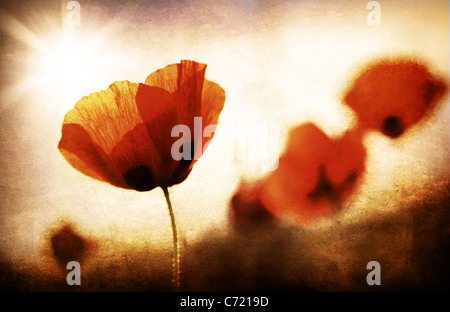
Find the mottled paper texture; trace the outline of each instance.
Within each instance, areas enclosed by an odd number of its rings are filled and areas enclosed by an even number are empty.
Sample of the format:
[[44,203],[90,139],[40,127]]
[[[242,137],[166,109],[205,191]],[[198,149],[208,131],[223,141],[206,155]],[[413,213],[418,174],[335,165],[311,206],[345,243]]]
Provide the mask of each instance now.
[[[120,189],[80,174],[68,164],[58,150],[64,116],[82,96],[105,89],[115,81],[143,82],[151,72],[182,60],[192,60],[207,64],[206,77],[219,84],[226,91],[226,99],[214,139],[187,179],[169,189],[179,232],[181,259],[181,289],[188,291],[239,291],[256,290],[307,291],[365,291],[448,290],[450,237],[449,142],[449,95],[443,96],[429,113],[400,137],[393,139],[373,130],[365,135],[362,143],[366,152],[364,175],[357,189],[338,214],[321,218],[306,227],[286,218],[269,221],[263,217],[254,226],[236,227],[232,221],[232,198],[244,180],[251,184],[270,175],[286,146],[289,130],[304,123],[313,123],[333,141],[358,124],[357,116],[342,98],[354,79],[369,62],[400,57],[422,63],[449,87],[449,1],[346,1],[123,1],[89,0],[67,7],[68,1],[2,1],[0,8],[0,245],[0,290],[24,291],[172,291],[172,231],[163,192],[159,188],[148,192]],[[81,285],[67,285],[68,261],[79,261],[81,268]],[[366,278],[370,271],[366,267],[371,260],[381,265],[381,285],[368,286]],[[246,153],[261,144],[266,143],[257,154]]]

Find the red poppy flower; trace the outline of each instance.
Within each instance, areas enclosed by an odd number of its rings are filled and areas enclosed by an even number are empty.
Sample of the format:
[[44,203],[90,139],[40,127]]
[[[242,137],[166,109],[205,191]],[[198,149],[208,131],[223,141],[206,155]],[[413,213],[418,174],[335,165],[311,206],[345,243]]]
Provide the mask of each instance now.
[[344,102],[355,111],[359,119],[360,126],[376,130],[392,138],[398,137],[408,129],[422,119],[424,115],[434,107],[439,99],[445,94],[447,87],[443,81],[432,76],[426,67],[413,61],[400,60],[398,61],[381,61],[369,66],[356,78],[344,97]]
[[[206,65],[187,60],[177,64],[169,65],[149,75],[144,84],[125,81],[114,82],[105,90],[83,97],[64,118],[62,136],[58,147],[64,157],[74,168],[91,177],[119,187],[141,191],[148,191],[158,186],[168,187],[181,182],[187,178],[196,160],[209,142],[202,139],[203,131],[207,125],[216,125],[225,100],[225,92],[219,85],[204,78]],[[177,125],[186,125],[191,131],[193,137],[183,138],[184,143],[181,148],[187,147],[191,149],[189,159],[174,160],[170,150],[179,137],[172,137],[172,129]],[[194,117],[202,117],[202,128],[200,133],[194,132]]]
[[263,181],[259,190],[258,198],[264,207],[275,216],[280,216],[294,219],[298,224],[307,225],[322,216],[329,216],[341,210],[343,202],[355,192],[355,187],[363,174],[365,167],[366,152],[362,142],[362,134],[358,131],[348,131],[342,137],[335,140],[331,139],[314,124],[308,123],[295,128],[290,133],[287,147],[280,159],[278,168],[274,171]]

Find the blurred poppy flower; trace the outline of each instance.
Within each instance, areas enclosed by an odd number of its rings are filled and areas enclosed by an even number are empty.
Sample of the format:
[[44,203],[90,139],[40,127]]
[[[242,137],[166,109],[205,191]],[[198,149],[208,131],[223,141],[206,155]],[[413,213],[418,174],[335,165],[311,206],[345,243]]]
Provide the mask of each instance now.
[[445,83],[439,79],[432,76],[426,67],[416,62],[408,60],[399,60],[395,61],[380,61],[370,65],[359,75],[354,80],[351,86],[344,96],[344,102],[355,111],[359,119],[359,126],[379,131],[392,138],[396,138],[400,136],[408,129],[421,120],[424,115],[434,107],[439,99],[445,94],[447,87]]
[[66,224],[61,227],[57,232],[52,235],[50,241],[53,252],[53,256],[57,261],[60,267],[64,270],[66,270],[67,263],[71,261],[77,261],[81,263],[85,260],[87,256],[91,254],[95,251],[97,247],[97,243],[94,242],[81,235],[70,225]]
[[365,168],[366,152],[362,142],[362,133],[356,130],[346,132],[341,138],[331,139],[316,126],[310,122],[294,128],[290,133],[286,149],[280,158],[278,168],[262,181],[257,195],[262,205],[275,216],[291,218],[301,225],[308,225],[320,217],[333,215],[341,210],[345,201],[353,194]]
[[[58,147],[65,159],[77,170],[95,179],[109,183],[118,187],[140,191],[148,191],[158,186],[168,187],[186,180],[196,161],[208,142],[200,138],[206,125],[216,125],[225,100],[225,92],[219,85],[204,78],[206,65],[192,61],[185,60],[178,64],[172,64],[154,72],[147,77],[145,84],[126,81],[116,81],[105,90],[87,95],[76,103],[74,108],[65,115],[62,130],[62,136]],[[189,139],[181,148],[187,144],[191,149],[191,159],[175,160],[171,154],[171,147],[178,138],[171,135],[172,128],[178,125],[187,125],[194,134],[194,117],[202,117],[202,131]]]
[[261,182],[259,181],[251,183],[250,182],[242,181],[238,187],[230,202],[231,206],[229,217],[231,223],[237,230],[247,230],[260,225],[266,226],[276,220],[273,214],[268,211],[261,202],[258,196]]

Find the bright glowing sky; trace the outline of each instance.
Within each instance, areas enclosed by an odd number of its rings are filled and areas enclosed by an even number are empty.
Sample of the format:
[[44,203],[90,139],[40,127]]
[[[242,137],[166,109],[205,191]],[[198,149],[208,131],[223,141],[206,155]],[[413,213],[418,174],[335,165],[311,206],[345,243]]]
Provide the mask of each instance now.
[[[15,76],[12,84],[2,77],[1,104],[1,216],[1,251],[8,259],[32,261],[40,255],[49,231],[65,221],[71,222],[91,236],[121,242],[171,245],[170,222],[162,191],[158,189],[145,193],[119,189],[84,176],[69,166],[57,150],[63,116],[84,95],[103,89],[116,80],[143,82],[152,71],[185,58],[207,63],[206,77],[218,83],[226,90],[227,98],[216,135],[207,153],[233,142],[233,128],[248,129],[247,137],[255,127],[272,127],[279,130],[279,149],[272,149],[268,157],[275,157],[282,148],[289,127],[307,121],[314,121],[330,135],[337,136],[349,128],[354,117],[340,103],[341,94],[359,66],[380,56],[412,55],[424,59],[431,69],[449,81],[449,24],[448,1],[382,1],[381,26],[367,26],[365,1],[204,1],[145,3],[102,1],[88,1],[81,4],[81,24],[72,35],[63,36],[59,6],[39,8],[39,2],[1,11],[1,29],[15,39],[2,36],[2,65]],[[348,222],[394,208],[392,203],[425,184],[449,179],[449,106],[447,97],[427,122],[395,143],[378,135],[371,135],[365,140],[369,151],[368,170],[364,184],[353,205],[341,218]],[[209,228],[226,226],[228,202],[241,177],[254,178],[264,175],[261,162],[253,160],[235,160],[206,157],[197,163],[188,179],[170,190],[179,228],[183,239],[192,240]]]

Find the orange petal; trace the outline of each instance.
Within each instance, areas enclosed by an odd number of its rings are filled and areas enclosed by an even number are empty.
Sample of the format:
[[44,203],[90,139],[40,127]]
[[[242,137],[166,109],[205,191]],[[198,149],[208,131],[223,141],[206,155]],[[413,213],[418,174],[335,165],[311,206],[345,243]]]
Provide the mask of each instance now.
[[[173,174],[169,184],[174,184],[179,183],[185,179],[189,173],[197,159],[201,154],[206,144],[212,137],[215,133],[212,133],[211,138],[203,138],[203,130],[209,125],[213,125],[217,124],[220,112],[223,108],[225,99],[225,91],[217,84],[204,79],[206,65],[192,61],[183,60],[178,64],[172,64],[154,72],[147,77],[145,84],[163,89],[172,93],[173,99],[174,115],[167,114],[167,120],[163,123],[157,127],[150,126],[151,135],[157,146],[164,146],[161,150],[163,152],[162,159],[167,160],[165,164],[168,174]],[[191,133],[191,160],[171,161],[170,148],[179,138],[171,138],[170,133],[173,127],[178,124],[188,126]],[[200,131],[195,131],[194,117],[202,117],[202,126]],[[157,135],[156,132],[169,134]],[[202,144],[196,144],[201,140]]]
[[[188,175],[192,167],[194,150],[192,148],[196,146],[194,134],[194,117],[201,116],[201,99],[204,76],[206,65],[191,61],[183,61],[178,64],[172,64],[154,72],[147,77],[145,83],[153,88],[157,87],[165,90],[170,93],[170,98],[165,96],[166,101],[165,105],[171,108],[158,119],[155,119],[148,123],[148,129],[153,140],[158,149],[162,159],[165,172],[164,185],[169,186],[182,182]],[[191,146],[191,156],[189,160],[183,160],[178,161],[174,160],[171,154],[172,145],[180,138],[171,136],[172,129],[178,125],[184,125],[189,127],[191,137],[185,142]]]
[[202,96],[202,109],[203,127],[206,127],[208,125],[217,125],[220,114],[224,106],[225,98],[226,98],[224,89],[220,85],[206,79],[204,81]]
[[161,169],[165,171],[164,178],[159,173],[159,180],[163,179],[165,182],[171,176],[172,172],[176,170],[177,164],[171,154],[171,147],[178,138],[171,136],[172,128],[181,123],[180,122],[177,110],[177,100],[174,95],[163,89],[156,87],[140,84],[136,96],[136,102],[138,110],[143,120],[146,125],[146,129],[151,140],[156,149],[153,154],[157,153],[160,159],[158,165]]
[[136,126],[133,130],[126,133],[121,140],[113,149],[110,155],[111,160],[121,173],[128,186],[133,189],[140,191],[148,191],[159,185],[164,177],[164,167],[161,166],[161,159],[157,150],[148,132],[146,124],[142,123]]
[[136,92],[135,99],[137,109],[144,123],[145,122],[157,122],[160,115],[169,112],[173,112],[176,108],[176,100],[172,94],[164,89],[143,84],[139,84]]
[[126,81],[117,81],[112,84],[105,90],[93,93],[84,97],[76,103],[74,108],[65,115],[64,124],[78,124],[87,131],[93,142],[95,144],[102,148],[105,153],[109,154],[117,143],[121,140],[124,134],[132,130],[138,124],[143,122],[141,115],[138,111],[135,98],[139,84]]
[[347,131],[342,137],[334,141],[332,149],[329,153],[325,164],[328,176],[333,183],[339,184],[345,181],[351,172],[355,172],[359,174],[363,172],[365,165],[366,150],[363,144],[362,133],[351,131]]
[[[171,151],[173,144],[180,138],[176,137],[172,137],[172,129],[177,125],[182,124],[178,110],[179,106],[178,90],[172,93],[158,87],[151,86],[140,84],[136,96],[136,103],[139,111],[146,126],[141,128],[142,132],[134,131],[130,134],[129,138],[139,135],[143,137],[148,136],[147,140],[152,140],[151,145],[153,149],[152,154],[147,160],[153,159],[146,165],[154,171],[152,172],[154,181],[158,185],[170,186],[182,182],[189,174],[194,151],[191,145],[191,160],[174,160]],[[193,144],[194,139],[192,136],[187,144]],[[194,129],[190,127],[191,137],[194,133]],[[150,153],[150,151],[142,152],[140,154]],[[185,106],[189,106],[189,102],[185,102]],[[132,148],[132,145],[128,144],[128,148]]]
[[[181,60],[181,63],[172,64],[168,65],[161,69],[156,70],[147,77],[144,84],[148,85],[161,88],[171,93],[173,93],[179,89],[183,84],[188,83],[195,81],[200,77],[203,84],[204,73],[206,68],[206,64],[204,64],[189,60]],[[200,88],[201,91],[201,85]]]
[[108,157],[100,147],[94,143],[85,129],[81,126],[77,124],[63,124],[62,133],[62,137],[59,143],[58,148],[67,161],[76,169],[85,174],[93,178],[101,181],[108,182],[116,186],[127,188],[126,184],[122,177],[121,173],[113,166],[111,164]]
[[[202,105],[201,109],[202,123],[202,135],[206,133],[204,133],[205,128],[209,126],[217,125],[220,114],[224,106],[226,96],[224,89],[220,85],[206,79],[205,78],[204,82],[202,94]],[[215,135],[215,131],[205,135],[210,135],[210,137],[202,137],[202,146],[197,146],[196,155],[202,154],[204,150],[206,150],[207,146],[214,136]],[[195,161],[191,164],[193,165]]]
[[284,155],[293,161],[295,161],[302,165],[311,166],[317,166],[324,161],[327,156],[330,149],[331,149],[332,143],[331,139],[320,129],[315,125],[311,123],[307,123],[294,128],[289,132],[289,137]]
[[147,85],[160,88],[165,90],[170,93],[174,93],[178,88],[180,84],[178,80],[179,75],[180,63],[175,64],[171,64],[166,66],[151,73],[146,79],[144,83]]
[[183,60],[178,64],[171,64],[150,74],[146,79],[145,84],[148,85],[161,88],[171,93],[174,93],[174,99],[177,112],[178,112],[181,124],[186,125],[193,129],[194,121],[194,117],[201,116],[201,99],[204,80],[204,76],[206,68],[206,64],[199,63],[188,60]]
[[340,138],[333,142],[333,147],[324,165],[327,176],[332,184],[335,185],[340,200],[344,200],[354,193],[357,185],[363,175],[365,170],[366,154],[366,150],[363,144],[362,133],[359,128],[358,129],[348,131]]

